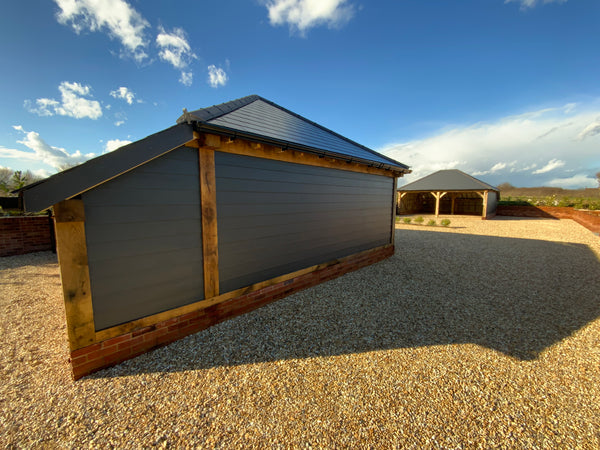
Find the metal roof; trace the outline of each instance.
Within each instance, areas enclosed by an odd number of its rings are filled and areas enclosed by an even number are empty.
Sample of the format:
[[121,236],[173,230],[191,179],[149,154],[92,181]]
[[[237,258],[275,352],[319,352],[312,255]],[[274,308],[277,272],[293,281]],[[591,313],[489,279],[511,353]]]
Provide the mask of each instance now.
[[488,190],[499,191],[498,188],[477,179],[459,170],[454,169],[450,170],[442,170],[438,171],[406,185],[400,187],[397,191],[477,191]]
[[410,167],[378,153],[282,107],[257,95],[251,95],[240,99],[190,112],[185,111],[177,123],[194,123],[200,131],[209,131],[214,133],[244,137],[290,148],[295,148],[348,161],[352,161],[407,173]]

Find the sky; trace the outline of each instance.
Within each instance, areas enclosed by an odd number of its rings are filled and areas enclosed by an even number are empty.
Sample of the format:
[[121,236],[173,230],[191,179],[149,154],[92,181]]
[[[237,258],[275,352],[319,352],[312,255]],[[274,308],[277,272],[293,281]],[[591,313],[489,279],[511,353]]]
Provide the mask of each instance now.
[[183,108],[193,110],[256,94],[411,167],[413,173],[404,177],[399,184],[409,183],[437,170],[457,168],[493,185],[507,182],[515,186],[598,187],[595,174],[600,171],[600,6],[599,0],[283,0],[160,1],[156,0],[23,0],[4,3],[0,25],[0,166],[46,176],[174,125]]

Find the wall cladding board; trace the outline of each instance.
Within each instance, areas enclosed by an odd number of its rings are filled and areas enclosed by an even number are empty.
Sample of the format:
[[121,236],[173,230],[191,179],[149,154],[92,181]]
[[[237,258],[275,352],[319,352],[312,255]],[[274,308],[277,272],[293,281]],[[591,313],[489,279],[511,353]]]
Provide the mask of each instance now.
[[219,233],[219,267],[221,292],[226,292],[310,266],[346,256],[391,242],[392,197],[393,179],[381,176],[323,168],[216,152],[217,214]]
[[86,218],[86,237],[95,325],[96,331],[204,299],[202,247],[197,149],[179,148],[83,194]]

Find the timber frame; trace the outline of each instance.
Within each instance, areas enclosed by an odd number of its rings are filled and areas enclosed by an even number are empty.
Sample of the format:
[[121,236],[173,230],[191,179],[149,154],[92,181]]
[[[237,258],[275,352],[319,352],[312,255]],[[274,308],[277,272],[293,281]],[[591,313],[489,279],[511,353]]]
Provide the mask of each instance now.
[[[439,217],[440,205],[440,200],[447,195],[451,198],[451,215],[455,215],[455,200],[458,195],[464,193],[465,191],[398,191],[397,207],[400,207],[403,198],[408,194],[431,194],[435,199],[435,217]],[[478,195],[482,198],[482,208],[481,215],[482,219],[486,219],[488,217],[487,208],[489,190],[484,190],[482,191],[467,191],[465,192],[472,192]]]
[[[78,350],[130,332],[190,313],[196,312],[258,290],[347,261],[370,252],[393,248],[396,199],[396,180],[402,173],[353,162],[336,159],[262,143],[204,133],[194,132],[193,139],[187,141],[184,145],[198,150],[200,168],[199,175],[200,200],[201,204],[204,292],[205,299],[196,302],[98,331],[95,330],[86,243],[84,206],[82,200],[77,198],[67,199],[53,205],[56,225],[57,251],[60,265],[68,333],[71,351]],[[222,294],[219,288],[218,242],[216,195],[215,158],[216,151],[293,163],[385,176],[393,179],[391,238],[388,244],[352,255],[309,267]]]

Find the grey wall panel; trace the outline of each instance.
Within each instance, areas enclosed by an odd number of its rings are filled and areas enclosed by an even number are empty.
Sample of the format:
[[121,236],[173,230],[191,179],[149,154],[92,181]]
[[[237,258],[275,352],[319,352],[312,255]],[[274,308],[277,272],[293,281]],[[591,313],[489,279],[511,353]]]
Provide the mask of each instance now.
[[99,330],[204,299],[200,205],[197,149],[180,148],[83,194],[86,217],[86,234],[95,327]]
[[489,191],[488,194],[488,198],[487,205],[486,214],[493,214],[495,213],[497,209],[498,199],[498,193],[495,191]]
[[222,293],[246,286],[297,270],[386,244],[391,242],[392,198],[393,178],[261,159],[217,152],[215,157],[217,184],[217,216],[219,232],[219,261],[220,289]]

